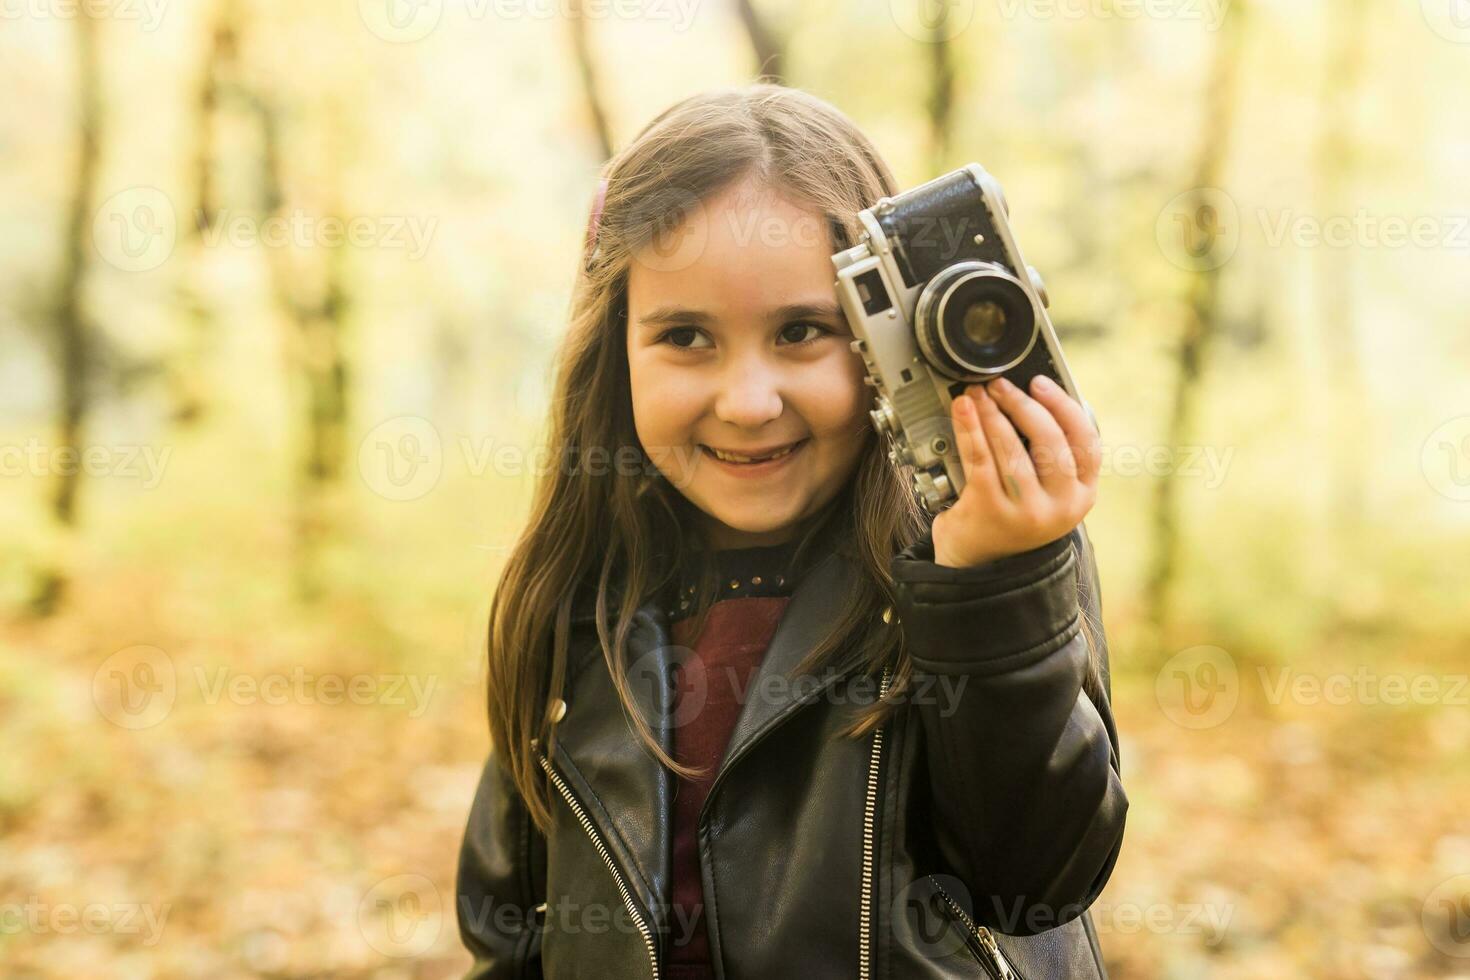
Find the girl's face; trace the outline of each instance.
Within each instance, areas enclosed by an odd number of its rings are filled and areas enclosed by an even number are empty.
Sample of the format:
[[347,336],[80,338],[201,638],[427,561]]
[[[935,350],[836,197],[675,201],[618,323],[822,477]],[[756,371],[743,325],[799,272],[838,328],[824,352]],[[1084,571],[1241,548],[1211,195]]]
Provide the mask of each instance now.
[[667,479],[705,515],[714,548],[780,544],[796,533],[801,522],[821,510],[853,475],[869,429],[870,390],[864,385],[862,360],[850,350],[851,334],[836,299],[830,240],[824,220],[746,178],[701,204],[682,225],[634,256],[628,275],[627,349],[635,424],[640,443]]

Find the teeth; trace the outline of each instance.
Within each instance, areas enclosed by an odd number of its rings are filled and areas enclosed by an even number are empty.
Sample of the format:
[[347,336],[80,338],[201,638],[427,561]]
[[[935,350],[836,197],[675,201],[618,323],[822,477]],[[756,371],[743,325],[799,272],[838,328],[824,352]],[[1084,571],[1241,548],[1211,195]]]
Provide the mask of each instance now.
[[706,446],[714,456],[724,461],[744,463],[773,460],[784,456],[795,450],[797,443],[775,453],[765,456],[757,457],[745,456],[725,452]]

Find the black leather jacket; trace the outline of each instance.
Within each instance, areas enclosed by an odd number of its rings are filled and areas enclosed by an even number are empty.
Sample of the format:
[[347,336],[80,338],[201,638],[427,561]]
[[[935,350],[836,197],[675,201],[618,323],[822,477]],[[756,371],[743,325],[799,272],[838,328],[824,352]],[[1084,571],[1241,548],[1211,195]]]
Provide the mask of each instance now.
[[[797,664],[840,609],[857,569],[840,554],[830,553],[801,578],[753,681],[698,826],[705,915],[715,974],[726,980],[845,978],[1105,977],[1094,926],[1085,911],[1105,885],[1120,851],[1128,802],[1121,786],[1116,732],[1106,695],[1095,702],[1082,689],[1087,654],[1078,613],[1100,624],[1098,583],[1089,539],[1081,526],[1052,544],[967,570],[935,565],[929,535],[892,559],[899,599],[890,628],[903,628],[915,670],[908,701],[878,734],[859,740],[826,738],[850,718],[851,704],[872,701],[881,686],[854,673],[809,678],[811,684],[762,683]],[[536,829],[494,756],[487,761],[462,844],[456,902],[461,935],[474,958],[474,978],[660,978],[664,950],[686,925],[671,915],[670,823],[675,782],[631,737],[586,612],[575,624],[555,756],[541,759],[552,780],[555,821],[549,843]],[[640,609],[627,651],[632,676],[669,678],[670,640],[666,612],[653,602]],[[672,683],[636,685],[648,718],[669,718]],[[1105,639],[1098,624],[1092,632],[1103,653],[1104,692],[1109,691]]]

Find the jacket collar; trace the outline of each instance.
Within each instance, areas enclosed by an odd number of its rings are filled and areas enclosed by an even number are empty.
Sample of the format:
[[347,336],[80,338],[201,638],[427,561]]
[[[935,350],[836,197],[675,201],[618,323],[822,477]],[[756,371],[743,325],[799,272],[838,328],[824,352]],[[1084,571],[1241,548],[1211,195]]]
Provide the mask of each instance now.
[[[860,571],[853,559],[832,551],[808,568],[795,588],[764,656],[751,676],[720,772],[737,761],[746,749],[801,706],[819,698],[824,690],[847,672],[829,667],[819,676],[787,680],[787,676],[824,637],[841,610],[840,604],[853,593]],[[637,609],[624,651],[624,668],[631,676],[671,678],[675,655],[668,612],[660,598],[654,597]],[[603,661],[600,645],[596,642],[594,602],[587,601],[574,611],[572,623],[585,629],[588,639],[574,646],[569,677]],[[645,707],[658,712],[672,711],[672,699],[653,697]],[[663,720],[657,714],[650,720]]]

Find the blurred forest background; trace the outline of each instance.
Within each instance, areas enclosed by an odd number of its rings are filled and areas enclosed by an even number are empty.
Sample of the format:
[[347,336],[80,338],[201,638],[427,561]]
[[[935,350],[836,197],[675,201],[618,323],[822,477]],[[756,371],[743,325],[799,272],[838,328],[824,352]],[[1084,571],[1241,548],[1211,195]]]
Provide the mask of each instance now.
[[1470,1],[1456,0],[812,0],[330,0],[299,4],[252,0],[0,0],[0,425],[0,523],[0,972],[9,977],[451,977],[466,969],[452,911],[455,854],[485,748],[481,666],[487,597],[528,501],[556,346],[599,165],[653,114],[684,94],[766,75],[832,100],[869,133],[907,187],[974,159],[1001,179],[1025,256],[1045,274],[1070,365],[1099,418],[1108,468],[1089,526],[1099,557],[1130,819],[1122,860],[1094,913],[1115,978],[1470,977],[1470,639],[1464,574],[1470,536]]

